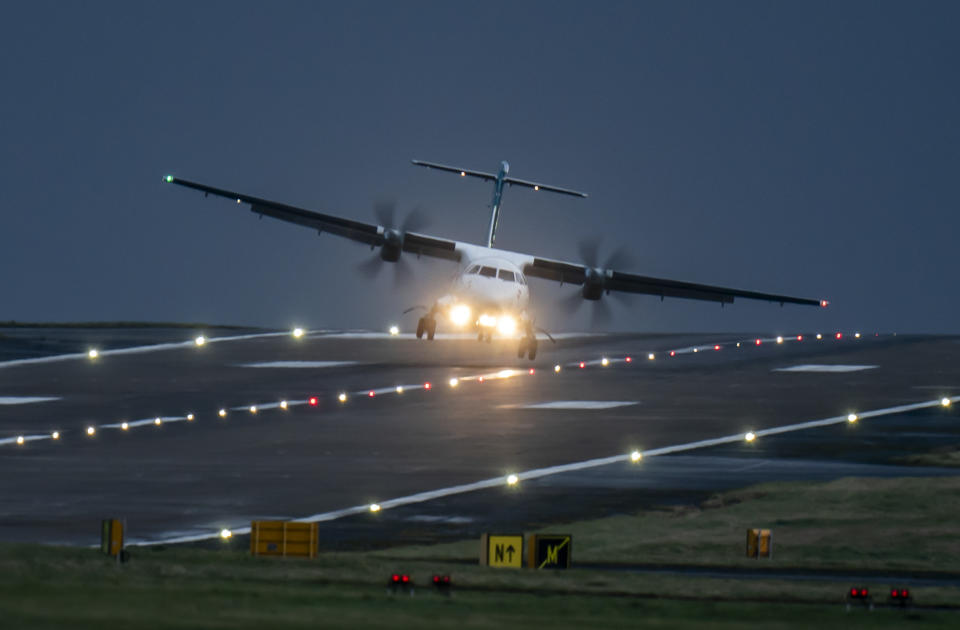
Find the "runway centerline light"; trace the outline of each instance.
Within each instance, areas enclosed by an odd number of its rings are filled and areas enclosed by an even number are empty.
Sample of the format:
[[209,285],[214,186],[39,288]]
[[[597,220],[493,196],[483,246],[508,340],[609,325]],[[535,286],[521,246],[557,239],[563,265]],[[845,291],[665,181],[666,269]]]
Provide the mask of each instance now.
[[816,339],[818,340],[822,340],[822,335],[821,333],[817,333],[816,335]]
[[857,332],[856,332],[854,336],[858,339],[861,338],[861,333]]
[[849,413],[851,414],[848,414],[847,419],[849,423],[853,423],[857,422],[858,418],[857,414],[853,413]]
[[949,407],[951,404],[951,399],[946,397],[945,397],[940,400],[942,407]]
[[288,409],[288,403],[286,400],[282,400],[279,404],[280,408],[284,410]]
[[603,357],[601,360],[601,364],[603,367],[607,367],[609,365],[609,361],[607,357]]
[[555,373],[559,373],[560,372],[562,368],[561,365],[557,364],[554,367],[554,371]]
[[23,445],[25,441],[23,436],[21,435],[16,437],[16,443],[19,445]]
[[96,432],[96,428],[93,426],[88,426],[86,430],[87,435],[90,436],[94,436]]
[[186,417],[187,421],[192,421],[195,419],[195,415],[192,413],[188,413]]
[[340,403],[344,403],[347,401],[347,397],[346,393],[341,392],[338,396],[338,400]]
[[51,439],[56,440],[58,440],[60,437],[60,432],[58,431],[53,431],[51,434]]
[[389,327],[389,334],[392,336],[400,335],[399,334],[400,331],[398,326],[394,325],[393,325]]
[[156,417],[154,421],[154,423],[156,426],[160,426],[162,424],[162,420],[160,417]]
[[97,359],[99,356],[99,352],[96,348],[93,348],[89,349],[87,354],[89,359]]
[[227,411],[225,408],[221,408],[218,413],[218,415],[222,418],[227,416]]
[[376,503],[372,503],[369,507],[370,512],[375,513],[381,511],[381,507],[380,505]]
[[203,335],[199,335],[201,336],[196,337],[194,341],[197,346],[201,346],[205,345],[206,341],[206,339]]
[[651,361],[655,360],[655,354],[653,353],[649,353],[647,358]]
[[292,334],[294,338],[299,338],[303,337],[304,333],[304,329],[299,327],[297,327],[293,329]]
[[631,452],[630,457],[631,461],[635,463],[641,461],[642,459],[642,453],[638,450],[633,450],[635,451]]
[[783,342],[783,338],[782,336],[778,336],[776,340],[776,341],[778,344],[782,344]]
[[744,436],[744,439],[748,442],[752,442],[756,439],[756,435],[754,432],[750,431],[751,432],[747,432]]
[[221,529],[219,535],[221,539],[225,541],[230,539],[231,537],[232,539],[232,531],[226,528],[222,528],[224,529]]
[[251,405],[249,408],[250,413],[252,414],[256,414],[258,411],[258,409],[256,405]]
[[[130,428],[128,422],[122,422],[121,425],[121,430],[126,431]],[[88,434],[92,435],[89,430],[88,428]]]
[[396,388],[396,392],[397,394],[401,394],[404,392],[404,388],[401,386],[397,386]]
[[519,481],[518,475],[514,474],[510,474],[506,477],[506,481],[508,485],[512,486],[516,485]]
[[456,378],[451,378],[449,381],[449,386],[451,387],[455,387],[459,384],[459,380]]

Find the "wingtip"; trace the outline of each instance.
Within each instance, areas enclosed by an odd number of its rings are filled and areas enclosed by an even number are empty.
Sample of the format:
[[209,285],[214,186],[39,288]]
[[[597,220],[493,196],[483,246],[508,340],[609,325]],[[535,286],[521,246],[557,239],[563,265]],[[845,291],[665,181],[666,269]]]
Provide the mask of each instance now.
[[172,175],[168,174],[163,177],[163,181],[166,183],[172,183],[176,180],[175,179]]
[[830,303],[829,301],[825,299],[821,299],[820,302],[820,307],[822,308],[826,308]]

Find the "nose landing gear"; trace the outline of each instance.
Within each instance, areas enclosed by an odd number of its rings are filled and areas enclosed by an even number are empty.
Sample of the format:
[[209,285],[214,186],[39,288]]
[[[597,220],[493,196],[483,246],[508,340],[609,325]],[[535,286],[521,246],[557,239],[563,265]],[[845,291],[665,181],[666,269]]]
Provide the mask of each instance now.
[[518,350],[518,358],[523,358],[526,353],[530,361],[536,358],[538,343],[532,327],[528,326],[524,336],[520,339]]
[[426,332],[427,340],[433,340],[435,335],[437,322],[435,318],[429,314],[418,319],[418,321],[416,337],[420,340]]

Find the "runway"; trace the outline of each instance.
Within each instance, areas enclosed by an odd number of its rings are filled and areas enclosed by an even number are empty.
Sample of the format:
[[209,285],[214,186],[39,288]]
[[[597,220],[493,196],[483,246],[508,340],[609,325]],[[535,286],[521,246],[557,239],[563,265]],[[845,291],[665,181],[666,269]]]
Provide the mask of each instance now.
[[[830,478],[849,475],[950,474],[949,470],[889,465],[896,454],[960,440],[953,408],[937,408],[939,399],[960,396],[960,369],[954,364],[960,338],[844,332],[796,332],[778,341],[776,335],[571,335],[542,345],[536,362],[516,360],[513,342],[478,343],[475,339],[441,338],[429,343],[402,336],[324,331],[295,338],[289,334],[227,334],[198,346],[191,338],[140,345],[136,351],[101,352],[95,360],[75,350],[58,359],[24,363],[21,356],[0,364],[0,429],[0,540],[91,544],[97,542],[99,518],[126,517],[130,537],[144,543],[213,537],[223,528],[242,530],[253,518],[297,518],[337,513],[348,518],[325,519],[320,539],[335,547],[441,539],[497,526],[519,528],[560,519],[586,518],[663,502],[691,500],[717,490],[773,478]],[[652,453],[720,437],[722,441],[691,451],[629,461],[631,452]],[[763,431],[803,422],[839,418],[841,422],[777,435]],[[870,418],[862,412],[919,403],[929,407]],[[443,493],[446,488],[483,484],[470,493]],[[555,468],[556,472],[525,480],[524,471]],[[498,482],[513,472],[522,478],[515,488]],[[431,492],[429,502],[390,502]],[[842,422],[850,412],[865,416],[856,423]],[[749,431],[758,435],[753,443],[738,439]],[[366,508],[375,502],[385,508],[373,515]],[[575,466],[598,459],[605,465]]]

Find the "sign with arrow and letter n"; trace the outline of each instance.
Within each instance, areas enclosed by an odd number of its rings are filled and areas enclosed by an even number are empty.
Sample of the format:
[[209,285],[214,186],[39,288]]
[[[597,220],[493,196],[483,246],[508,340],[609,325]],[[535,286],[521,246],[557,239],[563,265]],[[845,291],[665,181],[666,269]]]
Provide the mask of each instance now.
[[481,538],[481,547],[480,564],[493,567],[522,568],[523,562],[523,534],[483,534]]
[[571,567],[572,535],[532,534],[528,544],[529,561],[527,566],[538,569],[567,569]]

